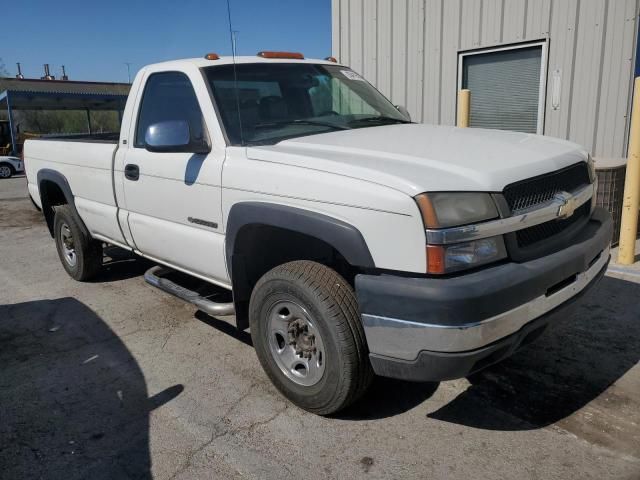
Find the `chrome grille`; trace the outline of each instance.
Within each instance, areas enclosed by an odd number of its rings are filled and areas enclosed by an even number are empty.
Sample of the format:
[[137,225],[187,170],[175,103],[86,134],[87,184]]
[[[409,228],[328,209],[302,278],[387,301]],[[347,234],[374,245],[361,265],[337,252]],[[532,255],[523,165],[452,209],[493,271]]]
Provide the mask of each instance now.
[[509,206],[514,213],[518,211],[537,206],[551,200],[555,194],[562,191],[571,192],[581,187],[590,183],[588,168],[586,163],[581,162],[572,166],[554,172],[511,184],[506,187],[503,192],[505,198]]
[[587,202],[578,208],[570,217],[547,222],[517,231],[516,236],[517,243],[519,248],[524,248],[534,244],[540,241],[546,240],[559,234],[585,217],[589,215],[590,209],[590,202]]

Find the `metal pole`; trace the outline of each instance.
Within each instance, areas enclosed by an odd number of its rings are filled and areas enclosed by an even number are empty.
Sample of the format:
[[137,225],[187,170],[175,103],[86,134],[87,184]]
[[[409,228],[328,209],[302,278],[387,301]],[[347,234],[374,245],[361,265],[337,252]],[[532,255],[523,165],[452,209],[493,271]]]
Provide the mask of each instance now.
[[618,264],[629,265],[635,262],[635,246],[638,229],[638,217],[640,205],[640,77],[636,77],[634,84],[634,92],[629,139],[628,154],[622,210],[618,260]]
[[131,80],[130,67],[131,63],[129,62],[124,62],[127,67],[128,83],[131,84]]
[[87,121],[87,126],[89,135],[90,134],[92,133],[92,127],[91,123],[90,110],[88,109],[86,109]]
[[12,109],[11,104],[10,94],[7,90],[6,98],[7,104],[7,108],[9,124],[9,128],[12,147],[12,155],[18,155],[17,148],[17,144],[15,136],[15,128]]
[[470,111],[470,90],[466,89],[462,89],[458,91],[457,120],[457,126],[463,128],[469,127]]

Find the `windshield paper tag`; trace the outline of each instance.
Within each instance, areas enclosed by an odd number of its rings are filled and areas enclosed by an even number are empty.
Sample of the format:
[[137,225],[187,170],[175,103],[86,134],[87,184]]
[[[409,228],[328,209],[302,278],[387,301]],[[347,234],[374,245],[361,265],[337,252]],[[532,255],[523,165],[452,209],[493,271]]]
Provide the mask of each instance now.
[[340,72],[346,77],[350,80],[360,81],[364,81],[364,79],[356,73],[350,70],[341,70]]

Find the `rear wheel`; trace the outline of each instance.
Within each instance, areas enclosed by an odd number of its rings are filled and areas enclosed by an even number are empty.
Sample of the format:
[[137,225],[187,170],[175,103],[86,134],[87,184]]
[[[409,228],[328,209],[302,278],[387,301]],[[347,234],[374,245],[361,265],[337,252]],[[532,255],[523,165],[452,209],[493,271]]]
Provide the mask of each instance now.
[[9,178],[15,174],[15,170],[12,165],[11,165],[7,163],[0,163],[0,178]]
[[79,281],[85,281],[95,277],[101,268],[103,256],[101,243],[84,234],[73,211],[69,205],[55,206],[54,227],[54,235],[57,249],[62,265],[71,277]]
[[264,275],[255,286],[250,301],[250,322],[252,339],[261,364],[271,380],[284,396],[303,409],[322,415],[332,414],[351,404],[365,392],[373,377],[364,334],[353,289],[337,272],[321,264],[309,261],[295,261],[278,266]]

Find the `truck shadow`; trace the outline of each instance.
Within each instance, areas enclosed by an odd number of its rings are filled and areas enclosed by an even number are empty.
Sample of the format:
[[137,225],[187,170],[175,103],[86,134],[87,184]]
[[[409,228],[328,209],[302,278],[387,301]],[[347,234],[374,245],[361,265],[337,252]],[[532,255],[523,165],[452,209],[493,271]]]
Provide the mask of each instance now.
[[143,275],[145,271],[152,267],[154,263],[142,257],[136,255],[126,250],[113,246],[106,246],[103,251],[104,255],[103,266],[101,273],[91,282],[100,283],[119,281]]
[[439,382],[416,383],[382,377],[375,377],[371,386],[361,399],[343,411],[333,416],[339,419],[356,421],[382,419],[395,416],[411,410],[430,398],[438,390]]
[[568,310],[564,319],[534,342],[504,361],[468,378],[471,386],[451,402],[427,416],[438,420],[491,430],[524,430],[544,427],[569,416],[595,399],[638,363],[640,356],[640,303],[640,284],[609,277],[605,277],[585,298]]
[[89,308],[71,297],[0,306],[0,389],[2,397],[2,419],[0,423],[0,463],[3,478],[93,478],[151,478],[149,444],[149,415],[151,411],[170,401],[182,392],[184,386],[176,385],[149,398],[143,374],[131,353],[113,331]]

